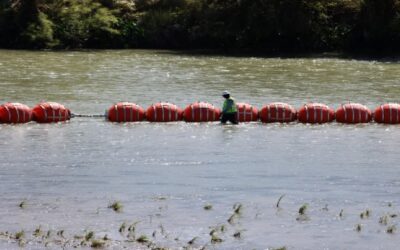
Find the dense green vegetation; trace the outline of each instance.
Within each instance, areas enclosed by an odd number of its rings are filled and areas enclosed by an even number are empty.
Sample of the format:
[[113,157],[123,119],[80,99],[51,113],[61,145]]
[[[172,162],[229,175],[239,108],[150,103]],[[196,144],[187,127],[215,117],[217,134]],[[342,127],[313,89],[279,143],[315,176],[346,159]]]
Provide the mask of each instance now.
[[400,0],[135,0],[0,0],[0,48],[56,49],[89,48],[161,48],[184,49],[219,49],[231,51],[256,51],[266,53],[296,53],[330,51],[395,54],[400,52]]

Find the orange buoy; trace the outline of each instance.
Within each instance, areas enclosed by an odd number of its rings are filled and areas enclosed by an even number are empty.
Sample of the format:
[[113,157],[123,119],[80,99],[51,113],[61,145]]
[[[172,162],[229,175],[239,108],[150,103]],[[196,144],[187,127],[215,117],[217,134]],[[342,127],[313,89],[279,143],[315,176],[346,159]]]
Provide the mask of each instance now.
[[387,103],[389,104],[385,104],[381,105],[375,109],[374,118],[374,119],[377,123],[394,124],[399,124],[400,122],[400,104],[394,103]]
[[288,104],[287,103],[275,102],[276,103],[271,103],[263,107],[262,108],[259,113],[260,120],[265,123],[274,122],[291,122],[296,120],[297,118],[297,112],[295,108]]
[[237,103],[237,120],[240,122],[246,122],[257,121],[258,119],[258,109],[255,107],[249,104],[245,103]]
[[32,110],[26,105],[19,103],[6,103],[0,106],[0,123],[25,123],[31,121],[32,117]]
[[175,105],[170,103],[160,102],[162,103],[157,103],[150,106],[146,111],[146,115],[145,115],[148,121],[153,122],[162,122],[181,121],[182,119],[183,113],[182,109],[179,108]]
[[344,104],[339,107],[336,112],[336,121],[342,123],[354,124],[357,123],[367,123],[371,121],[372,117],[371,111],[365,106],[361,104],[355,103],[347,103],[349,104]]
[[327,106],[327,105],[319,103],[308,103],[299,109],[298,114],[298,119],[300,122],[307,123],[324,123],[333,121],[335,118],[335,111]]
[[109,121],[116,122],[132,122],[143,121],[145,117],[145,113],[144,109],[140,106],[134,103],[124,102],[120,102],[115,104],[108,109],[106,113],[106,116]]
[[203,102],[196,102],[187,106],[184,110],[183,115],[183,119],[187,122],[206,122],[215,121],[219,120],[221,114],[221,110],[218,108],[209,103]]
[[65,121],[70,119],[71,118],[71,114],[70,110],[66,108],[62,105],[58,103],[54,102],[43,102],[41,103],[36,105],[33,109],[33,120],[34,120],[39,123],[49,123]]

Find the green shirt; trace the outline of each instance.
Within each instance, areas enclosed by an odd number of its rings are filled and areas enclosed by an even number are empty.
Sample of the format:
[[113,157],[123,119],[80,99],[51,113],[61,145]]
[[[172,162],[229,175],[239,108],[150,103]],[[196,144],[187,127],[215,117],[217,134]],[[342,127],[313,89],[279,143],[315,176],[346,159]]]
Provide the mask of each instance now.
[[223,112],[224,114],[228,114],[237,112],[237,109],[235,101],[232,97],[227,98],[224,102],[223,107],[222,113]]

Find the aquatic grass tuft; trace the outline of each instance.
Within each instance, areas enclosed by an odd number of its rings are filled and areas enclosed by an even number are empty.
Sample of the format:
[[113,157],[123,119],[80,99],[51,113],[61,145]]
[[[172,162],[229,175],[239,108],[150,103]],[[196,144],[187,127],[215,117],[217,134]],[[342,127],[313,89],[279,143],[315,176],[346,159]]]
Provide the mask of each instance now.
[[310,219],[306,214],[308,208],[308,204],[306,203],[304,204],[300,207],[298,211],[298,215],[296,219],[298,221],[308,221]]
[[95,239],[91,241],[91,245],[89,245],[93,248],[103,248],[105,246],[105,242],[100,240],[95,240]]
[[205,210],[211,210],[213,206],[211,204],[207,204],[202,208]]
[[60,230],[57,232],[57,236],[64,238],[65,238],[64,235],[65,230],[64,232],[64,230]]
[[276,208],[280,209],[278,208],[280,208],[280,204],[281,200],[285,197],[285,194],[284,194],[280,196],[276,204]]
[[223,242],[223,240],[215,233],[211,235],[211,243],[212,243],[214,244]]
[[237,203],[233,206],[234,212],[235,214],[240,215],[241,215],[243,209],[243,205],[241,203]]
[[237,239],[241,239],[241,232],[240,231],[236,231],[233,235],[233,237]]
[[26,200],[24,200],[20,202],[18,206],[22,209],[26,208],[27,204]]
[[85,236],[84,238],[87,242],[88,241],[94,238],[94,232],[93,231],[89,231]]
[[387,233],[391,234],[395,233],[396,229],[396,226],[394,225],[392,225],[388,227],[386,231]]
[[360,217],[361,219],[365,219],[370,217],[371,211],[368,209],[366,209],[366,210],[361,213],[360,212]]
[[121,233],[125,232],[126,226],[126,224],[127,223],[123,222],[120,227],[119,230],[120,234]]
[[24,230],[22,230],[18,232],[15,234],[15,239],[18,240],[22,240],[20,239],[24,238],[25,234]]
[[196,239],[198,239],[198,237],[195,237],[189,241],[188,242],[187,244],[189,245],[193,245]]
[[41,226],[38,227],[34,230],[33,235],[34,237],[38,237],[42,236],[43,232],[41,229]]
[[148,243],[149,241],[148,237],[146,235],[142,235],[136,239],[136,242],[141,243]]
[[305,215],[306,211],[307,211],[308,205],[307,203],[306,203],[302,205],[299,209],[298,213],[301,215]]
[[121,202],[117,201],[113,202],[111,205],[110,204],[108,208],[110,208],[114,210],[114,211],[119,213],[122,212],[123,206]]
[[234,220],[236,216],[236,214],[231,215],[228,219],[227,222],[232,225],[233,223],[234,225]]
[[277,248],[273,248],[270,250],[287,250],[287,249],[284,245],[283,247]]
[[389,218],[387,217],[389,216],[385,215],[379,218],[379,223],[383,225],[387,225],[388,223]]

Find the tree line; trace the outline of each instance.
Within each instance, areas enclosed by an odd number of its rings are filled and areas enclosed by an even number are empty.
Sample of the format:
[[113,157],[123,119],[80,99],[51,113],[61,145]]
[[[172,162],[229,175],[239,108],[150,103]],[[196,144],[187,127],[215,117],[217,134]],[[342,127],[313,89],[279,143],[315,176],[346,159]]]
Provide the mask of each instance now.
[[68,49],[91,48],[145,48],[168,49],[213,49],[229,51],[253,51],[265,53],[310,53],[326,51],[338,51],[342,52],[398,54],[400,50],[400,0],[0,0],[0,47],[22,49]]

